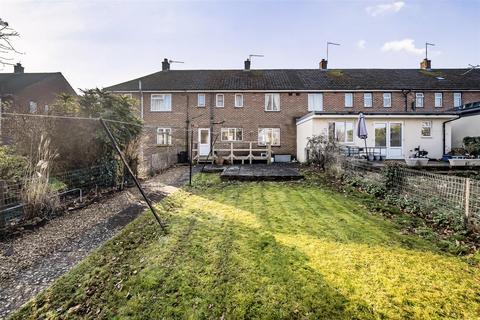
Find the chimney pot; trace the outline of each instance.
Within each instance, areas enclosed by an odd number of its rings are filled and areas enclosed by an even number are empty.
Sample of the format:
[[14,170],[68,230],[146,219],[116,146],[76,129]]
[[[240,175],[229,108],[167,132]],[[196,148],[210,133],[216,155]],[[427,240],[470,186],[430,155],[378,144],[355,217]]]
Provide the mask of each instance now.
[[420,64],[420,69],[428,70],[431,69],[431,60],[425,58],[425,59],[422,60]]
[[14,65],[14,73],[24,73],[24,67],[20,64],[22,63],[18,63]]
[[246,59],[244,62],[244,70],[250,70],[251,64],[251,63],[250,59]]
[[319,65],[320,67],[320,69],[325,70],[327,69],[327,60],[323,59],[322,59]]
[[166,71],[170,70],[170,63],[168,59],[167,58],[164,58],[163,62],[162,60],[162,71]]

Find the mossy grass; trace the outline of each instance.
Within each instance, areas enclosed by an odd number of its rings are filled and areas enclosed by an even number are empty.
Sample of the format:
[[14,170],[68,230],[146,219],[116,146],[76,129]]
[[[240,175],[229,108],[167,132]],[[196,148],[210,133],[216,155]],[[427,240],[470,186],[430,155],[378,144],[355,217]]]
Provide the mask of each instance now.
[[146,213],[129,225],[118,235],[16,313],[12,319],[64,318],[115,319],[156,319],[160,318],[219,319],[384,319],[434,319],[453,318],[476,319],[480,311],[480,268],[444,251],[433,242],[404,232],[398,223],[370,213],[361,202],[324,187],[306,182],[222,182],[215,174],[202,174],[195,177],[193,187],[181,190],[164,200],[161,213],[168,222],[168,235],[163,235],[150,214]]

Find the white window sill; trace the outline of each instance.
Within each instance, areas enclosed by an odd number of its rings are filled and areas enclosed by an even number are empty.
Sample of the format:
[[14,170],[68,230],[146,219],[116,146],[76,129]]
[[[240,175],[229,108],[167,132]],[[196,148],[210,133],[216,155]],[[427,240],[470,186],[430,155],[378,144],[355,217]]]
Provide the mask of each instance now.
[[215,106],[215,108],[224,108],[224,106]]
[[265,112],[279,112],[282,110],[265,110]]
[[172,112],[172,110],[150,110],[150,112]]
[[154,146],[159,147],[169,147],[173,145],[171,144],[157,144]]
[[205,108],[207,106],[198,106],[198,105],[195,107],[200,108]]
[[434,137],[432,136],[421,136],[422,139],[431,139]]

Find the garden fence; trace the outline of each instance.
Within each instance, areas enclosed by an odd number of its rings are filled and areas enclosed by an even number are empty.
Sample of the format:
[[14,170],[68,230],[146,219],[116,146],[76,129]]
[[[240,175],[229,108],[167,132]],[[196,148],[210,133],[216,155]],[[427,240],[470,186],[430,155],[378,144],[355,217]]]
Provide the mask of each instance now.
[[[401,167],[395,167],[395,174],[390,176],[390,180],[392,185],[393,191],[399,196],[403,196],[417,201],[427,207],[450,211],[457,219],[462,220],[466,226],[472,225],[476,226],[480,226],[480,181],[474,179],[449,175],[444,175],[421,170],[417,170]],[[346,160],[343,166],[348,175],[357,177],[368,183],[379,186],[385,187],[385,183],[386,179],[382,171],[382,168],[361,160]],[[432,214],[435,215],[435,209]]]

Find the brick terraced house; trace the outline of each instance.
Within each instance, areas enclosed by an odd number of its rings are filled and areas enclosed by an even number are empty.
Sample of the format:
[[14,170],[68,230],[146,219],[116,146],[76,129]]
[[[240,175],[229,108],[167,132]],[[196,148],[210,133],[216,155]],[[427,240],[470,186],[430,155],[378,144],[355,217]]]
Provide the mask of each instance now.
[[188,151],[189,139],[186,130],[191,123],[194,127],[194,144],[200,155],[206,155],[219,143],[234,143],[239,145],[251,142],[258,148],[271,143],[273,153],[290,155],[305,162],[307,137],[321,134],[336,139],[340,144],[362,147],[364,142],[356,137],[355,128],[359,112],[364,112],[369,136],[366,143],[370,147],[378,147],[383,156],[389,159],[399,159],[410,155],[415,147],[427,150],[430,158],[438,159],[451,148],[451,123],[461,114],[455,110],[465,104],[480,100],[480,69],[430,69],[430,60],[422,61],[420,69],[327,69],[325,59],[321,63],[319,69],[286,69],[258,70],[250,69],[250,60],[245,61],[244,70],[170,70],[170,63],[165,59],[162,64],[162,71],[105,88],[112,92],[129,95],[138,100],[139,112],[146,125],[157,128],[156,134],[152,136],[150,142],[162,146],[174,143]]

